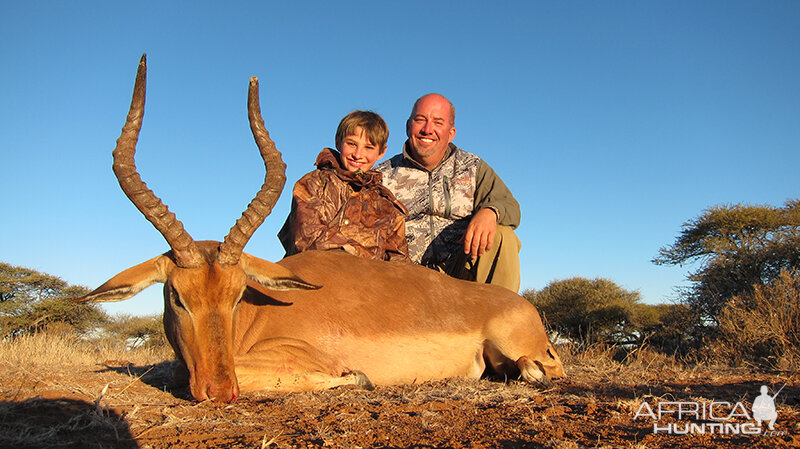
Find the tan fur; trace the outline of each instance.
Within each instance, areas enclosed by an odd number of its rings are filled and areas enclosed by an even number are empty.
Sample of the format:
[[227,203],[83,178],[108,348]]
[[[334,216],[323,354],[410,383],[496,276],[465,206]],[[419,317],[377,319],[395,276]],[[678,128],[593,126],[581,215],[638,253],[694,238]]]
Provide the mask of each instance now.
[[[546,386],[550,379],[564,376],[560,360],[549,342],[536,309],[518,295],[504,288],[458,280],[414,264],[368,260],[339,252],[309,251],[292,256],[274,264],[245,254],[240,265],[227,267],[214,263],[195,268],[178,268],[167,253],[121,273],[82,300],[109,300],[109,291],[127,291],[122,285],[147,285],[166,272],[164,325],[170,342],[188,369],[192,394],[199,400],[210,398],[227,401],[236,398],[241,391],[273,390],[296,391],[323,389],[345,384],[367,384],[360,371],[375,385],[401,384],[454,377],[480,377],[487,365],[494,371]],[[304,282],[322,286],[315,290],[272,290],[254,280],[274,275],[291,284]],[[214,252],[217,242],[197,242],[204,252]],[[261,274],[245,272],[259,266]]]
[[[513,372],[520,369],[514,363],[523,356],[539,361],[550,377],[562,377],[564,373],[557,355],[550,345],[536,309],[520,296],[504,288],[453,279],[432,270],[412,264],[373,261],[336,252],[319,252],[311,251],[290,257],[279,262],[305,280],[324,287],[315,291],[269,292],[255,285],[244,299],[239,315],[240,329],[249,329],[251,323],[259,323],[259,332],[242,332],[240,353],[246,353],[249,347],[257,342],[286,335],[305,341],[315,348],[332,355],[345,367],[362,371],[377,385],[406,383],[451,377],[478,377],[483,371],[483,356],[511,361],[497,368]],[[267,307],[259,306],[263,301],[262,295],[292,305]],[[487,352],[487,345],[495,349]]]

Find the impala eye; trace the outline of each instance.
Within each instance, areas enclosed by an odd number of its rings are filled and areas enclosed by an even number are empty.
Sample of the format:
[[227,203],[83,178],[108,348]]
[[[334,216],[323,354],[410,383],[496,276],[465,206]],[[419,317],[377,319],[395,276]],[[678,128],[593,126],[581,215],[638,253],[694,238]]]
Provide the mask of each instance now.
[[180,298],[180,296],[177,291],[173,286],[170,286],[170,295],[172,300],[174,304],[177,308],[186,309]]

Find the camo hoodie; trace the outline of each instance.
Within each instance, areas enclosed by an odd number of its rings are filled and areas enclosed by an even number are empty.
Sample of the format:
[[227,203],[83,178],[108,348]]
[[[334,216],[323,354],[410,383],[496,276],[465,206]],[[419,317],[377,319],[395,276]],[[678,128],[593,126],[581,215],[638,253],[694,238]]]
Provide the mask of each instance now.
[[383,182],[407,208],[406,229],[410,257],[413,262],[427,266],[434,267],[463,252],[462,239],[474,211],[487,207],[492,209],[498,214],[498,223],[516,228],[519,224],[521,214],[519,205],[508,188],[492,169],[479,157],[450,144],[446,155],[437,167],[430,171],[420,165],[409,156],[407,140],[403,152],[376,166],[375,170],[383,173]]
[[326,147],[319,155],[316,162],[317,169],[303,176],[294,186],[292,208],[278,236],[286,251],[286,256],[309,250],[323,250],[340,249],[357,256],[375,259],[409,261],[405,229],[405,208],[386,187],[381,184],[381,174],[373,170],[350,172],[341,167],[339,152]]

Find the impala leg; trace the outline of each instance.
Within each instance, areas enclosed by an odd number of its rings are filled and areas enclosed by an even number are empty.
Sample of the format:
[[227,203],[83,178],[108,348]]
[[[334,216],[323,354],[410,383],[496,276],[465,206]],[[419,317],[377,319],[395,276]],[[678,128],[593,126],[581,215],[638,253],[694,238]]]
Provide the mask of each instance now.
[[499,348],[490,342],[484,343],[484,357],[488,366],[496,373],[505,375],[514,378],[520,377],[527,382],[535,386],[546,388],[552,387],[552,383],[545,371],[545,369],[539,361],[531,357],[524,355],[514,359],[508,356],[511,353],[504,352]]
[[565,377],[561,360],[550,342],[531,342],[527,345],[517,345],[523,339],[507,340],[500,345],[486,344],[488,358],[493,361],[492,366],[496,366],[499,372],[520,376],[526,381],[534,385],[549,388],[552,384],[550,379],[556,379]]
[[519,313],[515,314],[512,319],[499,320],[493,324],[488,338],[484,343],[484,356],[487,361],[487,365],[492,367],[495,371],[512,376],[519,376],[531,384],[547,388],[552,385],[551,379],[560,378],[565,376],[562,363],[555,349],[548,339],[538,313],[535,309],[531,308]]
[[552,386],[551,380],[547,377],[541,364],[541,363],[532,360],[526,356],[522,356],[515,362],[520,371],[520,376],[526,381],[534,385],[539,386],[544,388],[548,388]]
[[365,374],[346,368],[332,357],[301,340],[286,338],[278,338],[262,341],[255,345],[245,354],[235,357],[235,368],[241,391],[304,391],[328,389],[340,386],[351,385],[371,390],[373,386]]

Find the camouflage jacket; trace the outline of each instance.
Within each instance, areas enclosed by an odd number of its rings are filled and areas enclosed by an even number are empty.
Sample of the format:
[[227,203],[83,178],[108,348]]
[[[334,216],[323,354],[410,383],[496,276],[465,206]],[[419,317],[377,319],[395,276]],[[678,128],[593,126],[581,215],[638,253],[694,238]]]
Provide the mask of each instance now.
[[405,229],[405,208],[381,182],[381,174],[372,170],[352,173],[342,168],[337,150],[326,148],[319,155],[316,162],[317,169],[303,176],[294,186],[291,211],[278,235],[286,251],[286,256],[308,250],[323,250],[340,249],[357,256],[385,260],[409,260]]
[[474,211],[487,207],[492,209],[498,214],[498,223],[516,228],[519,224],[521,214],[519,205],[505,184],[485,162],[477,156],[461,149],[451,143],[444,158],[431,172],[409,157],[407,141],[403,152],[376,166],[375,170],[383,173],[383,182],[408,209],[406,224],[409,254],[413,262],[424,265],[434,267],[463,252],[462,239]]

